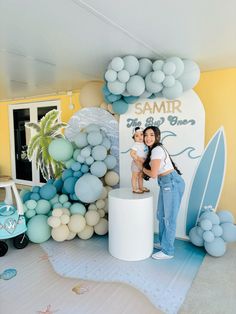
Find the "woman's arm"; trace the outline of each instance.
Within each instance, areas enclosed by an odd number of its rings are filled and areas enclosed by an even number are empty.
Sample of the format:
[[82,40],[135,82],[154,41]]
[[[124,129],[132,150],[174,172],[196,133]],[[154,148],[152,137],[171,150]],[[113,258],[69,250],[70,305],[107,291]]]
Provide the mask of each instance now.
[[160,167],[161,159],[153,159],[155,160],[151,160],[151,170],[149,170],[145,168],[143,168],[143,170],[144,174],[145,174],[152,178],[156,178],[158,175],[158,171]]

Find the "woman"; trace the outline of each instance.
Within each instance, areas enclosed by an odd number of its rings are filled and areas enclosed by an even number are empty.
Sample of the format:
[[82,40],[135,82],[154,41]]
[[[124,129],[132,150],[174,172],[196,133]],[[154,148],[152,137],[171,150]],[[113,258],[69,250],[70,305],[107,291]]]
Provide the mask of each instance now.
[[[148,147],[148,154],[144,163],[143,174],[151,178],[157,178],[160,189],[157,209],[157,218],[159,221],[159,229],[160,251],[151,256],[155,259],[169,259],[174,257],[174,242],[175,238],[177,217],[185,185],[184,181],[180,175],[181,174],[170,157],[168,153],[160,141],[161,134],[159,128],[153,126],[149,126],[144,131],[144,142]],[[158,245],[154,243],[154,247],[158,248]]]

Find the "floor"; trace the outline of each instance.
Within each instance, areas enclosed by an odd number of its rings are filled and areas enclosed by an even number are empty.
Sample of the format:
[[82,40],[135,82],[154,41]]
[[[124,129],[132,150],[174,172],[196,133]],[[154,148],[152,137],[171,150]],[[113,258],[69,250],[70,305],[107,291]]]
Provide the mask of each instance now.
[[[1,289],[0,292],[0,313],[9,314],[17,313],[20,314],[29,314],[33,313],[44,314],[52,314],[56,313],[71,314],[75,313],[86,314],[127,314],[131,313],[140,314],[147,314],[162,313],[150,303],[148,299],[137,290],[127,285],[116,283],[106,283],[68,279],[61,277],[55,273],[50,264],[47,256],[40,246],[35,244],[31,244],[23,250],[17,250],[10,247],[6,256],[0,258],[0,272],[9,267],[17,268],[18,273],[16,277],[8,281],[0,280]],[[207,254],[181,308],[178,314],[235,314],[236,304],[236,242],[229,244],[226,253],[223,257],[217,258],[213,258]]]

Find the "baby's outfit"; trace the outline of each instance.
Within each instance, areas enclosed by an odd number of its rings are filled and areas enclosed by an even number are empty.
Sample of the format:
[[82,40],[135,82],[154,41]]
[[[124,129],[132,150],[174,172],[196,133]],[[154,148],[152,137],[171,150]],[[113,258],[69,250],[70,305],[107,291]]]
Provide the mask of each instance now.
[[[147,156],[148,148],[144,143],[137,142],[136,141],[131,149],[132,150],[136,151],[138,157],[140,157],[144,159],[145,160]],[[139,168],[137,164],[134,160],[132,160],[131,167],[131,171],[134,172],[140,172],[143,170]]]

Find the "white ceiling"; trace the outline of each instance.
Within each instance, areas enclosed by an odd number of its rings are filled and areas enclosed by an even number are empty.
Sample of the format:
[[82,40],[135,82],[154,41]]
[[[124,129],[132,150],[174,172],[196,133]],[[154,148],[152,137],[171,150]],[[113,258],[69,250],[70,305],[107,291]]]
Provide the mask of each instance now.
[[236,0],[177,0],[84,0],[0,0],[0,100],[11,99],[63,92],[78,89],[88,80],[102,80],[109,61],[115,56],[124,56],[130,54],[140,57],[148,57],[154,59],[175,56],[192,59],[199,64],[201,71],[212,70],[231,67],[236,67]]

